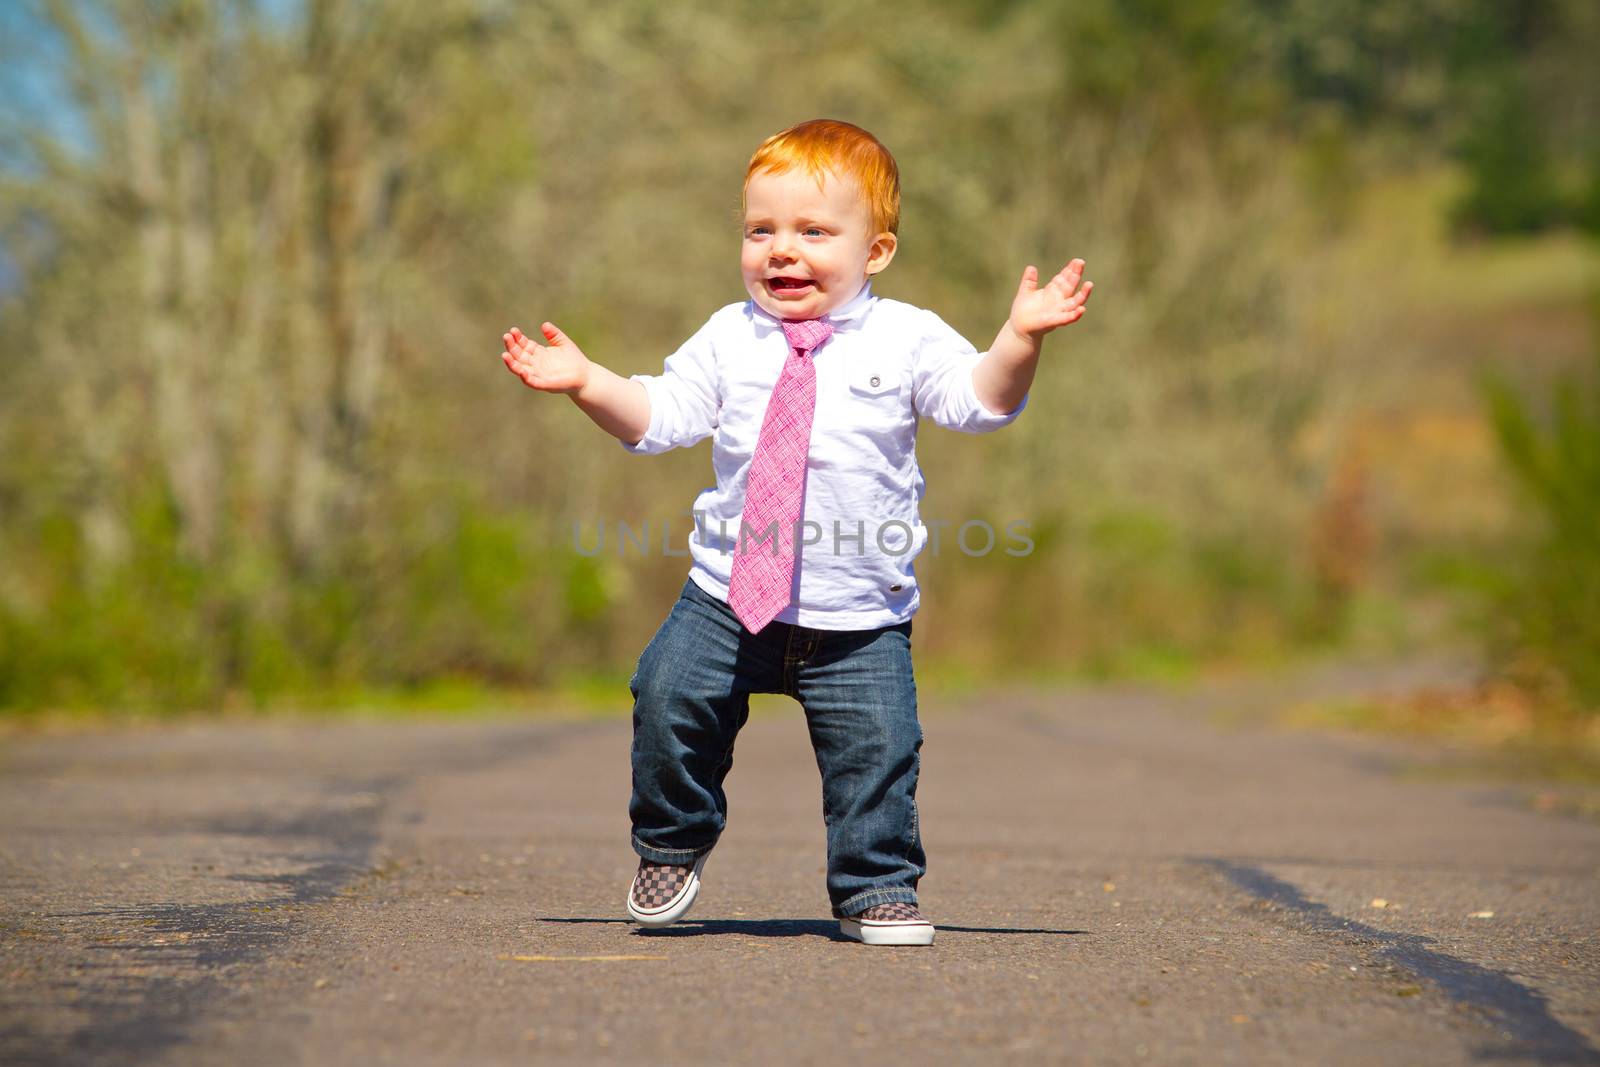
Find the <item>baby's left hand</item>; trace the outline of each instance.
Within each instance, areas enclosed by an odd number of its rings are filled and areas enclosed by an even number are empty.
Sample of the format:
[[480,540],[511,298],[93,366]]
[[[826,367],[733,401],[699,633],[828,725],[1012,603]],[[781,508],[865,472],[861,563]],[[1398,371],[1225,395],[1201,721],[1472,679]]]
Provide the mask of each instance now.
[[1079,286],[1085,264],[1082,259],[1074,259],[1042,288],[1038,287],[1038,270],[1033,266],[1026,267],[1011,310],[1009,322],[1013,331],[1022,337],[1037,340],[1050,331],[1078,320],[1084,314],[1084,307],[1093,289],[1093,283],[1085,281]]

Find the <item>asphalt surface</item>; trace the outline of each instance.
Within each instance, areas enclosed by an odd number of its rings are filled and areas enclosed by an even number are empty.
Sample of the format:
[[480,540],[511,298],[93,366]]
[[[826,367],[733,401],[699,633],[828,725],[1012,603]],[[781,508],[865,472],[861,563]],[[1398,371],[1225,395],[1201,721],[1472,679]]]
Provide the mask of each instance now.
[[635,858],[628,846],[628,724],[625,718],[199,723],[0,740],[0,1064],[305,1064],[978,1062],[1335,1064],[1600,1063],[1600,824],[1530,809],[1523,788],[1415,776],[1441,753],[1421,744],[1279,732],[1259,725],[1218,726],[1214,712],[1253,713],[1304,695],[1403,686],[1418,676],[1347,667],[1291,679],[1218,685],[1182,694],[1142,689],[1016,690],[923,705],[922,831],[930,862],[921,904],[940,929],[931,948],[872,948],[843,939],[828,916],[819,780],[797,703],[771,698],[741,735],[728,785],[730,820],[689,920],[649,934],[622,919]]

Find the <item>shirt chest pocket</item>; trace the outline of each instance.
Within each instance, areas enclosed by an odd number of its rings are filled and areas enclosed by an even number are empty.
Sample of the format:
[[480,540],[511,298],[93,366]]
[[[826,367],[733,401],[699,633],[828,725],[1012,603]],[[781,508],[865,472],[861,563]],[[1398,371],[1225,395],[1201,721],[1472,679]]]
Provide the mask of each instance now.
[[864,363],[848,368],[846,377],[848,408],[854,421],[878,423],[897,423],[906,413],[907,402],[901,375],[896,371],[878,364]]
[[898,371],[879,362],[865,360],[846,368],[843,401],[839,406],[840,429],[862,433],[877,438],[898,433],[910,416],[908,392]]
[[892,468],[899,469],[913,443],[916,422],[912,407],[909,367],[886,366],[884,361],[864,359],[842,367],[842,373],[828,387],[828,403],[818,405],[818,420],[827,427],[827,432],[819,436],[833,443],[829,447],[839,449],[832,459],[841,467],[859,468],[871,456],[878,455]]

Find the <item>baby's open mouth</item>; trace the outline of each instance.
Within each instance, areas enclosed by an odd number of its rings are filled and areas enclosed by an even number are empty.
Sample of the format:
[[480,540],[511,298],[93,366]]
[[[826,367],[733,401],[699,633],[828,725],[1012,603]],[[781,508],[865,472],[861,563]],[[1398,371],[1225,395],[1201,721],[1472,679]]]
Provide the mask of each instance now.
[[769,286],[775,290],[798,290],[811,287],[813,283],[810,279],[783,277],[769,278]]

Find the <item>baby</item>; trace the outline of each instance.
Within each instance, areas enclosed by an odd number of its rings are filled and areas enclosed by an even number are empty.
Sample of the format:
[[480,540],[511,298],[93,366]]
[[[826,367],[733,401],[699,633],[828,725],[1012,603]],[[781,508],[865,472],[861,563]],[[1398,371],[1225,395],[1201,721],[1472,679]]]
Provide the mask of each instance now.
[[565,394],[630,453],[655,454],[713,437],[715,483],[696,500],[690,572],[676,603],[638,661],[633,677],[632,845],[641,860],[627,899],[628,915],[647,928],[681,919],[697,898],[704,864],[727,822],[724,784],[752,693],[786,693],[802,704],[822,780],[827,842],[827,889],[843,935],[870,945],[930,945],[935,929],[917,908],[917,884],[926,871],[915,800],[922,740],[909,644],[920,595],[911,562],[928,540],[917,510],[925,485],[914,451],[919,416],[963,432],[990,432],[1015,420],[1024,409],[1045,334],[1080,318],[1092,288],[1076,259],[1041,288],[1036,268],[1026,267],[1007,320],[983,355],[930,311],[873,295],[870,279],[890,265],[897,247],[899,180],[895,159],[872,134],[844,122],[815,119],[768,138],[751,158],[745,178],[741,270],[750,300],[725,306],[664,363],[663,374],[622,377],[593,362],[552,322],[542,323],[543,346],[514,329],[503,337],[505,365],[533,389]]

